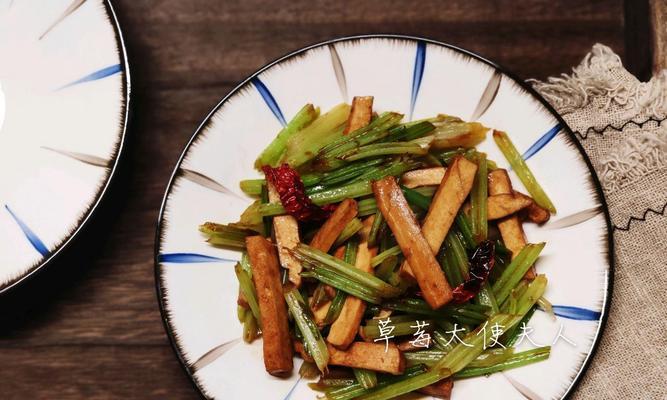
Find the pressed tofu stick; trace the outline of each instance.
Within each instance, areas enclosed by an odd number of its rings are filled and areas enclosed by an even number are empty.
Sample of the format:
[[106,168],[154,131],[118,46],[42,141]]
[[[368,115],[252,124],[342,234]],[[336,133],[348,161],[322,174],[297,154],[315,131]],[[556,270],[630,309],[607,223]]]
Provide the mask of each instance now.
[[314,320],[318,326],[319,327],[325,326],[324,325],[324,319],[325,319],[331,305],[331,301],[327,300],[318,307],[316,308],[311,307],[311,309],[313,313]]
[[320,228],[311,241],[310,246],[320,250],[327,253],[347,224],[357,216],[357,204],[355,200],[351,199],[345,199],[338,205],[336,209]]
[[[515,214],[499,220],[497,224],[505,245],[512,253],[512,258],[515,258],[526,245],[525,235],[519,217]],[[489,185],[488,187],[490,195],[513,193],[512,185],[506,170],[502,169],[496,169],[489,173]],[[535,270],[532,266],[523,277],[527,279],[534,279],[535,275]]]
[[450,399],[453,386],[453,379],[445,379],[433,384],[429,385],[418,390],[418,392],[434,397],[442,399]]
[[414,188],[424,186],[435,186],[440,185],[444,177],[446,169],[443,167],[433,167],[431,168],[419,169],[406,172],[401,176],[401,184],[409,188]]
[[[299,237],[298,222],[293,216],[289,215],[273,216],[273,224],[280,262],[283,268],[288,269],[288,278],[295,286],[300,287],[301,283],[301,278],[300,274],[302,270],[302,266],[299,260],[293,256],[290,252],[300,241]],[[275,188],[272,184],[268,183],[268,187],[269,201],[277,203],[281,201]]]
[[434,252],[422,232],[415,217],[394,177],[389,176],[373,183],[373,189],[377,204],[394,235],[402,251],[410,265],[424,298],[433,309],[437,309],[449,302],[452,298],[452,291],[439,264],[434,256]]
[[[335,365],[356,368],[360,368],[397,375],[403,374],[405,367],[405,359],[402,353],[394,343],[390,343],[386,348],[384,343],[353,342],[347,350],[340,350],[329,344],[328,346],[329,358],[329,365]],[[312,362],[314,360],[307,353],[302,342],[294,341],[294,350],[306,361]]]
[[351,110],[343,134],[345,135],[356,130],[364,127],[369,124],[372,116],[373,96],[356,96],[353,98]]
[[403,373],[405,369],[405,358],[394,343],[390,343],[387,348],[384,343],[353,342],[346,350],[340,350],[331,345],[328,346],[330,359],[329,364],[334,365],[366,369],[395,375],[399,375]]
[[[358,298],[348,295],[345,300],[339,316],[332,325],[328,336],[327,341],[338,348],[345,349],[354,341],[366,308],[365,302]],[[361,231],[361,240],[358,246],[357,254],[355,262],[355,267],[365,272],[372,273],[371,259],[375,256],[376,252],[375,248],[368,249],[368,236],[374,218],[371,216],[364,221],[364,226]]]
[[[477,169],[477,165],[460,156],[454,159],[445,174],[434,196],[422,226],[421,231],[428,243],[433,253],[437,253],[454,221],[459,210],[471,190]],[[412,265],[408,260],[401,265],[400,273],[402,277],[414,276]]]
[[487,200],[487,220],[494,220],[503,218],[516,213],[528,207],[533,204],[533,200],[529,197],[517,192],[509,194],[498,194],[489,196]]
[[551,213],[547,210],[543,208],[533,201],[532,201],[530,205],[525,209],[523,210],[522,214],[530,221],[539,224],[545,223],[550,219]]
[[261,316],[263,339],[263,352],[265,367],[269,374],[277,376],[285,376],[291,374],[293,367],[293,351],[290,337],[286,304],[284,299],[277,254],[271,242],[260,236],[246,237],[246,245],[251,264],[253,279],[257,293]]

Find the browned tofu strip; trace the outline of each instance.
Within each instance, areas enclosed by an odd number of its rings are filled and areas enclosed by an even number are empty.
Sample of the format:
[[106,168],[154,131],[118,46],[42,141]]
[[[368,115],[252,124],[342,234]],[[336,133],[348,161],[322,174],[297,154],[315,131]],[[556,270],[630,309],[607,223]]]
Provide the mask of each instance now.
[[[365,302],[353,296],[348,295],[342,308],[339,316],[332,325],[328,336],[327,341],[338,348],[345,349],[354,341],[366,308]],[[364,222],[364,226],[360,232],[362,239],[358,247],[355,263],[355,267],[368,273],[372,273],[373,269],[371,265],[371,260],[377,252],[375,248],[368,248],[368,236],[372,223],[373,217],[369,217]]]
[[530,206],[533,202],[531,198],[516,192],[509,194],[498,194],[489,196],[487,200],[487,220],[493,220],[503,218],[516,213]]
[[523,210],[522,214],[530,221],[539,224],[545,223],[550,219],[551,213],[547,210],[538,205],[532,200],[531,203],[527,208]]
[[[300,274],[302,270],[302,266],[299,260],[290,253],[290,250],[295,248],[300,241],[299,235],[298,224],[297,220],[292,215],[282,215],[273,217],[273,224],[280,262],[283,268],[288,269],[288,277],[291,282],[299,288],[301,284],[301,278]],[[275,188],[272,184],[268,184],[268,192],[270,202],[280,202],[279,196]]]
[[357,216],[357,204],[355,200],[351,199],[345,199],[340,203],[336,209],[317,232],[311,241],[310,246],[320,250],[324,252],[328,252],[342,231],[349,222]]
[[446,168],[442,167],[435,167],[431,168],[427,168],[409,171],[403,174],[401,178],[401,184],[409,188],[414,188],[424,186],[435,186],[440,185],[445,175]]
[[[453,160],[434,196],[422,226],[421,231],[428,243],[433,253],[436,254],[443,242],[461,206],[471,190],[477,169],[477,165],[460,156]],[[412,263],[408,260],[401,265],[400,273],[403,278],[412,275]]]
[[450,399],[453,386],[453,379],[445,379],[425,387],[418,390],[418,392],[431,396],[436,397],[442,399]]
[[[384,343],[353,342],[347,350],[340,350],[328,343],[329,361],[329,365],[333,365],[367,369],[397,375],[403,374],[405,367],[405,359],[402,353],[395,344],[391,343],[386,348]],[[306,361],[313,362],[312,356],[308,355],[303,344],[296,340],[293,344],[296,352]]]
[[277,376],[285,376],[291,374],[293,367],[293,352],[289,329],[286,303],[284,299],[280,275],[280,268],[276,252],[271,242],[260,236],[246,237],[246,245],[251,264],[253,279],[257,294],[261,317],[263,336],[263,352],[265,367],[269,374]]
[[373,183],[373,189],[377,204],[394,235],[402,251],[410,265],[424,298],[433,309],[439,308],[451,300],[452,296],[452,291],[428,241],[422,233],[417,221],[394,177],[389,176]]
[[356,368],[361,368],[395,375],[399,375],[403,373],[405,368],[405,358],[399,350],[396,345],[392,343],[386,348],[384,343],[353,342],[346,350],[340,350],[331,345],[328,345],[330,359],[328,364]]
[[[519,216],[515,214],[498,221],[497,225],[505,245],[512,253],[512,258],[516,257],[526,244],[525,236]],[[489,195],[493,195],[513,193],[512,185],[506,170],[502,169],[497,169],[489,172]],[[535,270],[532,266],[523,277],[527,279],[534,279],[535,275]]]
[[369,124],[372,116],[373,96],[356,96],[353,98],[351,110],[343,134],[346,135]]
[[326,300],[328,301],[323,302],[320,306],[315,308],[311,307],[315,323],[320,327],[324,326],[324,321],[331,305],[331,300]]

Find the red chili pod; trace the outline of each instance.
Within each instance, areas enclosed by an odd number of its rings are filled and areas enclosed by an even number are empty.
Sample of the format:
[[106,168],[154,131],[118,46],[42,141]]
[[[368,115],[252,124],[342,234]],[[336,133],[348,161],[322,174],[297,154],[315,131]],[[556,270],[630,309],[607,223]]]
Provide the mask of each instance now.
[[471,299],[480,291],[481,287],[488,277],[495,263],[495,245],[493,241],[485,240],[478,245],[470,259],[470,264],[469,275],[467,279],[453,290],[453,301],[456,303],[463,303]]
[[312,203],[312,202],[305,192],[305,187],[298,172],[292,168],[288,164],[284,164],[276,168],[268,166],[263,166],[262,169],[265,174],[267,180],[276,188],[282,204],[288,214],[293,216],[300,221],[306,221],[326,219],[336,207],[333,204],[319,207]]

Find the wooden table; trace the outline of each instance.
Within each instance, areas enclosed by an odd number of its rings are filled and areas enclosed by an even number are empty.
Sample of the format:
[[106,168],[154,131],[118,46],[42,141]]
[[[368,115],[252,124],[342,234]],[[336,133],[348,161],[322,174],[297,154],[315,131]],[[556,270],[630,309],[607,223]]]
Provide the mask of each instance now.
[[597,41],[608,45],[621,55],[630,69],[644,79],[651,73],[648,20],[650,1],[567,1],[457,0],[442,2],[361,1],[356,5],[327,1],[309,1],[115,0],[131,61],[134,110],[123,168],[96,221],[63,258],[10,295],[0,299],[0,399],[165,399],[195,399],[197,394],[184,374],[166,338],[157,305],[154,281],[153,251],[156,219],[165,187],[179,154],[202,118],[236,83],[267,62],[290,51],[315,42],[344,35],[379,32],[413,34],[444,41],[475,51],[508,67],[522,77],[543,78],[571,70]]

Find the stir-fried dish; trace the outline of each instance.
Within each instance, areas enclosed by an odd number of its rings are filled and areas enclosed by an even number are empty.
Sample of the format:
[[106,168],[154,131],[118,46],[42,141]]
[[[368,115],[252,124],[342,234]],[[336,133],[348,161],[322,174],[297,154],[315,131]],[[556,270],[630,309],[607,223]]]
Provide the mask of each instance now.
[[[240,181],[241,190],[256,199],[233,224],[205,223],[199,227],[211,245],[241,250],[241,261],[234,267],[239,283],[237,310],[246,343],[262,336],[265,371],[280,378],[292,374],[295,355],[303,359],[299,374],[314,381],[309,385],[328,399],[388,399],[414,391],[448,399],[455,381],[525,366],[549,358],[550,346],[518,351],[513,347],[537,307],[549,310],[550,304],[543,296],[548,280],[533,267],[546,243],[527,243],[523,223],[545,223],[556,209],[504,131],[492,131],[481,124],[446,115],[404,123],[402,114],[394,112],[374,113],[372,97],[355,97],[351,105],[340,104],[324,114],[310,104],[302,108],[259,156],[254,165],[265,177]],[[490,133],[528,193],[514,190],[508,172],[474,148]]]

